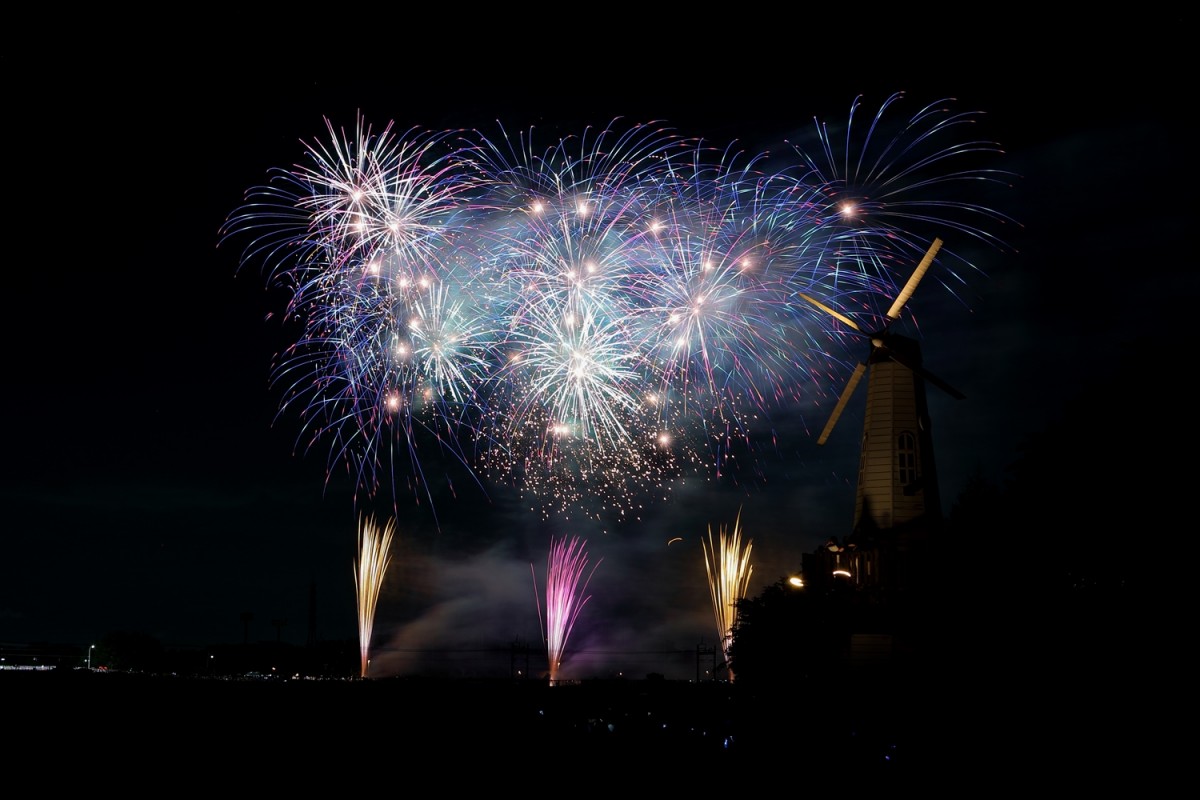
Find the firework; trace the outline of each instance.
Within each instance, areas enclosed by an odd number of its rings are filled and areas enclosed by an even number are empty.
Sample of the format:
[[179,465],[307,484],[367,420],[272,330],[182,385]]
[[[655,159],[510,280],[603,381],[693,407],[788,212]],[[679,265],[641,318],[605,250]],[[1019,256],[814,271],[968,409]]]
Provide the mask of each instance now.
[[[567,641],[580,612],[590,597],[584,594],[592,576],[599,565],[599,560],[585,576],[585,571],[589,562],[584,541],[576,537],[564,538],[552,542],[547,561],[546,590],[546,604],[543,636],[547,650],[550,684],[554,685],[558,680]],[[540,598],[538,604],[539,622],[543,621]],[[536,599],[536,574],[534,570],[535,594]]]
[[629,284],[646,259],[648,242],[654,235],[651,202],[673,154],[684,148],[681,138],[648,126],[636,126],[623,133],[612,128],[563,139],[543,151],[534,151],[532,131],[515,145],[507,135],[495,141],[484,137],[477,154],[480,171],[489,176],[488,204],[500,211],[485,229],[492,272],[503,276],[511,302],[504,316],[509,357],[489,395],[499,446],[485,453],[480,465],[491,478],[515,483],[539,499],[542,507],[566,512],[593,498],[621,515],[635,509],[629,499],[659,493],[682,471],[680,453],[659,423],[657,406],[647,400],[650,368],[632,323],[642,309]]
[[[643,503],[665,498],[681,476],[721,477],[734,449],[751,454],[759,431],[777,431],[773,416],[805,413],[835,396],[853,359],[851,331],[800,296],[864,314],[893,297],[914,255],[944,230],[996,245],[990,225],[1009,221],[978,202],[962,199],[968,187],[1007,180],[1005,173],[979,167],[975,157],[999,154],[997,144],[958,136],[978,115],[953,112],[947,102],[925,106],[897,128],[886,123],[903,96],[897,93],[864,125],[856,99],[844,132],[818,122],[813,155],[796,143],[783,165],[646,124],[591,129],[538,148],[532,131],[490,137],[478,131],[374,131],[360,119],[352,135],[327,124],[330,142],[306,145],[306,163],[273,174],[272,183],[254,190],[222,229],[222,238],[251,236],[241,261],[265,260],[269,281],[292,292],[284,317],[300,334],[274,364],[273,383],[300,418],[303,449],[328,445],[330,466],[344,464],[360,497],[407,485],[432,500],[427,468],[447,459],[477,482],[514,486],[544,512],[636,519]],[[952,292],[979,268],[945,246],[942,284]]]
[[375,611],[382,582],[389,564],[391,545],[395,530],[395,519],[390,520],[381,530],[371,518],[364,520],[360,519],[359,540],[359,552],[354,572],[357,599],[361,677],[366,678],[368,674],[369,654]]
[[[749,560],[752,547],[752,540],[747,540],[744,547],[741,542],[740,509],[732,531],[728,532],[725,526],[721,527],[717,541],[713,541],[712,527],[708,532],[708,541],[702,540],[709,585],[719,642],[724,656],[728,665],[737,613],[737,603],[746,596],[753,569]],[[730,680],[734,675],[730,669]]]
[[374,130],[360,118],[352,136],[327,123],[329,142],[306,145],[307,163],[274,173],[272,183],[250,191],[246,204],[227,222],[222,235],[251,234],[245,258],[261,258],[269,265],[268,280],[292,293],[283,319],[299,329],[299,337],[276,360],[271,382],[284,393],[280,411],[297,407],[302,423],[299,439],[305,451],[321,440],[330,446],[330,465],[344,461],[363,494],[371,494],[395,474],[391,462],[407,455],[410,475],[424,488],[423,459],[417,448],[424,432],[445,451],[461,457],[458,427],[474,391],[487,372],[489,337],[481,330],[491,319],[485,297],[465,275],[479,260],[465,253],[474,180],[467,160],[456,157],[452,132]]
[[[1007,187],[1014,175],[988,166],[990,158],[1004,153],[999,143],[972,137],[982,114],[956,111],[950,98],[925,105],[899,125],[892,123],[891,109],[905,99],[904,92],[889,96],[873,115],[863,119],[861,97],[854,100],[844,125],[836,126],[815,119],[815,146],[791,145],[801,170],[796,184],[804,186],[807,196],[821,197],[821,208],[812,217],[818,229],[811,235],[820,243],[820,265],[811,264],[789,281],[800,292],[808,283],[822,300],[836,308],[852,308],[883,315],[880,303],[890,304],[907,277],[900,265],[918,262],[933,238],[945,238],[945,230],[1000,249],[1005,246],[994,230],[1014,221],[978,200],[972,201],[970,189],[988,190],[989,185]],[[957,298],[953,284],[965,285],[981,269],[959,251],[944,254],[941,285]]]

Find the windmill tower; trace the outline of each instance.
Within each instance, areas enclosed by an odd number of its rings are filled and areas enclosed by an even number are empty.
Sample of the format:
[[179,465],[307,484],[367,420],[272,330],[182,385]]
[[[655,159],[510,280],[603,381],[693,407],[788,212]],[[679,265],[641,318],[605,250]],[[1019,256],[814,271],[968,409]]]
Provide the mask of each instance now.
[[[861,445],[853,528],[850,540],[875,552],[854,575],[858,583],[894,582],[904,573],[905,553],[926,543],[932,530],[941,523],[941,509],[925,386],[928,382],[960,400],[965,395],[924,369],[918,341],[890,331],[943,243],[936,238],[886,315],[882,327],[869,332],[849,318],[806,294],[800,297],[862,334],[871,343],[865,361],[857,365],[817,442],[824,445],[863,377],[867,377],[867,394]],[[873,565],[875,576],[868,575],[867,564]]]

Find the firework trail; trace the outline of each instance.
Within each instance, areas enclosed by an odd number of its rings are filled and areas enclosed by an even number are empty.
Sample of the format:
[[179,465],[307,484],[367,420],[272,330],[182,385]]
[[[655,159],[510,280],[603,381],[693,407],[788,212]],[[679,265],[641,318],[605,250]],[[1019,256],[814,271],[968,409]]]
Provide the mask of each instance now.
[[359,542],[359,553],[354,572],[357,600],[359,637],[361,664],[360,677],[368,677],[369,653],[375,611],[381,585],[390,561],[391,545],[395,530],[395,519],[390,520],[381,530],[373,519],[360,519]]
[[[702,540],[705,562],[718,636],[723,655],[728,665],[737,613],[737,603],[745,597],[748,590],[753,568],[749,560],[753,541],[748,539],[744,547],[741,542],[740,509],[732,532],[728,532],[723,524],[718,539],[714,544],[711,525],[708,532],[708,541]],[[733,672],[730,668],[729,676],[733,680]]]
[[[279,415],[293,409],[301,422],[298,447],[329,446],[329,472],[341,464],[353,479],[357,502],[404,488],[433,505],[431,471],[463,470],[478,486],[513,485],[545,513],[635,520],[645,502],[665,498],[682,476],[723,477],[733,451],[752,454],[757,433],[775,431],[774,416],[803,415],[839,393],[858,343],[851,330],[801,297],[860,314],[879,313],[907,277],[907,265],[945,230],[997,246],[991,226],[1010,221],[966,195],[971,187],[1005,183],[1008,175],[976,163],[1001,151],[996,143],[959,137],[980,115],[953,111],[948,100],[925,106],[898,127],[887,123],[903,95],[895,94],[864,122],[857,98],[844,129],[817,121],[812,149],[794,143],[784,165],[651,125],[610,125],[538,147],[531,131],[490,136],[477,131],[373,130],[360,118],[352,134],[328,126],[329,142],[305,145],[305,163],[272,174],[223,225],[221,239],[249,236],[240,264],[263,261],[269,282],[290,292],[283,323],[300,333],[273,364],[272,383],[283,395]],[[981,268],[944,246],[938,280],[953,295]]]
[[[571,537],[568,541],[565,537],[556,541],[552,540],[547,562],[545,619],[542,633],[547,649],[550,685],[555,685],[559,679],[560,670],[567,641],[580,612],[590,598],[584,594],[599,562],[584,576],[589,560],[586,553],[586,543],[577,537]],[[534,573],[535,598],[537,598],[537,578],[532,563],[530,568]],[[542,608],[538,598],[539,623],[542,621]]]

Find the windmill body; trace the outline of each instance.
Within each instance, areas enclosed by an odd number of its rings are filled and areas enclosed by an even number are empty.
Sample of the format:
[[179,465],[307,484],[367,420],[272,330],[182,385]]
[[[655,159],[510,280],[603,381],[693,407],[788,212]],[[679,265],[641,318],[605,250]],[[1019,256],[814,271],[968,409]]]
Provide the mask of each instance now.
[[[846,541],[850,551],[831,541],[830,551],[838,555],[838,572],[848,574],[852,583],[901,591],[913,572],[913,554],[927,544],[930,534],[941,523],[941,510],[925,384],[930,383],[961,400],[962,394],[924,369],[918,341],[889,331],[941,246],[941,239],[936,239],[887,313],[883,327],[871,333],[848,317],[806,295],[801,297],[870,339],[868,357],[854,371],[817,443],[824,444],[862,379],[866,377],[867,393],[862,434],[853,529]],[[818,551],[824,561],[829,554]]]
[[868,362],[869,372],[854,516],[854,532],[868,530],[881,531],[913,528],[923,522],[936,524],[941,514],[930,421],[924,382],[918,373],[891,357],[890,353],[903,351],[905,363],[920,365],[920,345],[914,340],[897,335],[888,335],[887,348],[876,348]]

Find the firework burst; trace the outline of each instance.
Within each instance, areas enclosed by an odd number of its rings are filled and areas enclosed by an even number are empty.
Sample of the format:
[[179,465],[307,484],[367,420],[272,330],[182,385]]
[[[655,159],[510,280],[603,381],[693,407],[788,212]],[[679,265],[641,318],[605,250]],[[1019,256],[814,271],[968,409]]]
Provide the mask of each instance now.
[[391,471],[392,453],[404,452],[419,485],[423,485],[422,459],[417,451],[418,433],[425,430],[444,447],[460,454],[457,425],[472,397],[489,354],[479,329],[491,319],[477,303],[486,299],[456,269],[465,259],[472,272],[477,259],[464,257],[473,188],[477,185],[466,160],[457,156],[451,132],[410,131],[399,135],[389,126],[377,134],[360,118],[352,136],[328,123],[329,141],[306,146],[307,163],[274,173],[270,184],[250,191],[246,204],[227,222],[222,235],[252,234],[245,256],[263,258],[270,266],[269,280],[291,291],[284,318],[301,332],[274,365],[273,382],[284,394],[281,411],[295,406],[303,422],[299,438],[305,451],[321,440],[330,444],[330,465],[344,461],[362,492],[372,495]]
[[621,516],[636,509],[637,498],[661,493],[681,471],[680,455],[659,425],[656,408],[646,403],[648,363],[634,334],[640,304],[627,287],[645,259],[648,240],[654,235],[650,202],[673,154],[683,150],[682,140],[666,131],[636,125],[623,133],[612,128],[563,139],[543,151],[534,150],[532,131],[515,143],[507,135],[495,140],[484,138],[476,154],[481,172],[491,177],[487,205],[506,210],[485,228],[492,269],[504,278],[512,302],[504,318],[509,337],[504,344],[510,355],[489,397],[501,446],[489,450],[480,463],[489,476],[514,482],[546,508],[563,512],[587,506],[587,497]]
[[[990,159],[1003,153],[1000,143],[971,136],[983,114],[954,110],[952,98],[927,104],[897,126],[891,109],[906,99],[904,93],[894,93],[870,116],[856,97],[844,125],[814,120],[816,146],[791,145],[800,167],[798,183],[821,199],[814,236],[822,243],[819,262],[791,280],[800,292],[809,284],[823,301],[838,308],[853,308],[881,316],[907,278],[900,266],[919,261],[933,238],[943,238],[947,229],[961,234],[961,238],[1003,248],[995,229],[1015,222],[982,202],[969,200],[973,189],[1010,185],[1012,173],[986,166]],[[957,288],[983,271],[959,251],[947,255],[940,283],[956,298]]]

